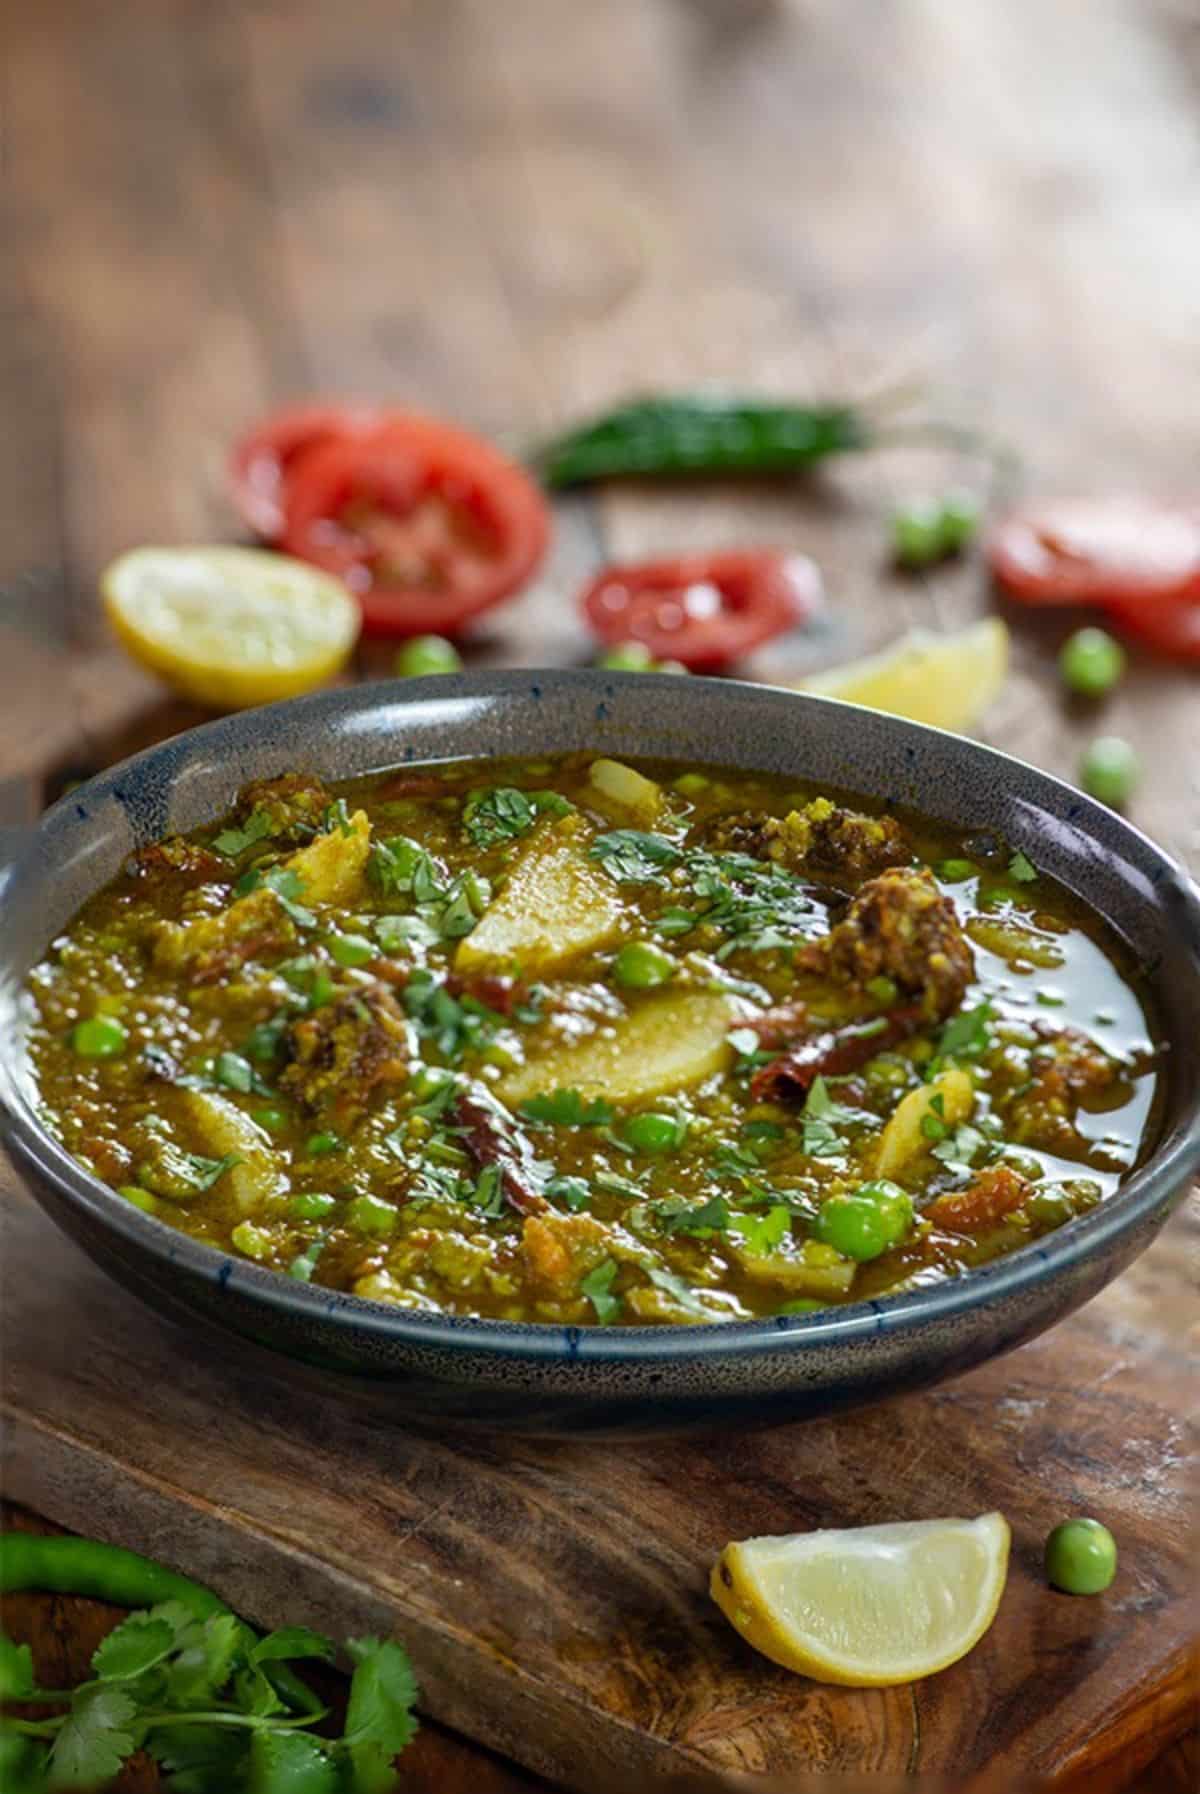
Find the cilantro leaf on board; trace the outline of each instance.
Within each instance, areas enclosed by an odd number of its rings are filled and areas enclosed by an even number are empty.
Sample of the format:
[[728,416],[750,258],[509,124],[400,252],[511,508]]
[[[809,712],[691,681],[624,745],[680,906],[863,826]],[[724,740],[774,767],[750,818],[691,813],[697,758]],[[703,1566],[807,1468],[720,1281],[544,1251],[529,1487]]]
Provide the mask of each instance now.
[[169,1622],[134,1612],[103,1639],[91,1658],[91,1665],[97,1678],[103,1681],[130,1679],[161,1662],[175,1649],[175,1635]]
[[132,1727],[138,1706],[129,1693],[117,1686],[102,1683],[85,1685],[74,1694],[69,1713],[54,1739],[49,1762],[49,1787],[54,1790],[93,1789],[113,1779],[137,1745]]
[[354,1788],[361,1794],[390,1794],[394,1781],[390,1766],[392,1759],[409,1745],[417,1729],[413,1711],[419,1692],[407,1653],[398,1641],[367,1637],[347,1641],[347,1649],[356,1666],[353,1672],[343,1740],[352,1764]]
[[343,1784],[336,1761],[320,1741],[301,1732],[259,1731],[252,1736],[245,1789],[247,1794],[337,1794]]
[[30,1646],[26,1644],[18,1645],[5,1634],[0,1633],[0,1700],[19,1700],[33,1691],[35,1684]]

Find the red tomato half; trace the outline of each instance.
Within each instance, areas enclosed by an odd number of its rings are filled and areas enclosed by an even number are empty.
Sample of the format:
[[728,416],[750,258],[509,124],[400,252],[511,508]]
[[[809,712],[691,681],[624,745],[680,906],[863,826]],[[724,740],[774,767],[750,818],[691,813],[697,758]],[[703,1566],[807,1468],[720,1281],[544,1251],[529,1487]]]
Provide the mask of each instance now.
[[287,482],[282,548],[339,576],[361,602],[365,632],[379,636],[454,635],[474,616],[512,594],[531,574],[544,554],[549,534],[549,511],[540,490],[526,473],[480,439],[439,421],[410,414],[390,413],[374,430],[316,444],[297,460]]
[[358,408],[344,405],[312,404],[284,408],[270,415],[236,443],[230,457],[229,472],[231,495],[239,514],[260,538],[275,543],[283,532],[286,484],[300,457],[317,444],[378,427],[381,414],[365,406]]
[[657,659],[680,661],[695,672],[722,667],[809,618],[823,601],[820,570],[807,556],[770,550],[705,554],[606,568],[584,590],[580,607],[594,632],[605,643],[640,642]]
[[1108,610],[1113,623],[1123,633],[1151,649],[1178,660],[1194,660],[1200,662],[1200,597],[1192,601],[1111,605]]
[[995,580],[1013,597],[1032,604],[1132,604],[1200,597],[1200,512],[1137,496],[1048,501],[1016,510],[995,527],[987,543],[988,560]]

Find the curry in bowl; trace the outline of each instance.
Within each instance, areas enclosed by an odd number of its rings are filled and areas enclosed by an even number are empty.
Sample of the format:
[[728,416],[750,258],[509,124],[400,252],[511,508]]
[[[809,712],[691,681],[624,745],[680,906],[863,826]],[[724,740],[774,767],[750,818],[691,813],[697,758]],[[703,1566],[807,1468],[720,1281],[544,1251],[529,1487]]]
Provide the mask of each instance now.
[[445,762],[335,788],[300,773],[249,786],[225,823],[143,849],[53,944],[31,976],[30,1052],[43,1122],[83,1165],[128,1200],[205,1243],[297,1278],[412,1310],[574,1325],[693,1323],[797,1313],[940,1282],[1032,1241],[1106,1199],[1154,1144],[1158,1064],[1145,999],[1115,935],[1010,844],[860,807],[780,777],[574,755],[538,761]]

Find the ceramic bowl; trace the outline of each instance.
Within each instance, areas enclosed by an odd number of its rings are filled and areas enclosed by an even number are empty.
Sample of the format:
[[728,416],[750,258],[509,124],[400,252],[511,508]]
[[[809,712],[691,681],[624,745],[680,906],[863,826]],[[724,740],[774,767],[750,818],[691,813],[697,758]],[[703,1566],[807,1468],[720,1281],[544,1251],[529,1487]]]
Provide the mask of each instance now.
[[[163,1313],[258,1345],[265,1368],[369,1399],[397,1419],[551,1433],[717,1426],[818,1415],[950,1376],[1029,1339],[1092,1297],[1151,1241],[1200,1164],[1200,1057],[1192,1048],[1200,1000],[1200,905],[1181,870],[1127,823],[1060,782],[975,742],[837,702],[733,682],[636,674],[525,671],[361,685],[238,715],[189,732],[124,763],[65,796],[34,830],[10,840],[0,908],[0,1119],[14,1161],[50,1215],[113,1277]],[[32,964],[86,898],[116,874],[130,851],[173,830],[188,830],[225,812],[244,783],[302,767],[334,780],[441,757],[537,755],[576,749],[679,758],[792,775],[912,807],[957,826],[998,833],[1098,909],[1136,951],[1170,1042],[1164,1127],[1156,1151],[1113,1198],[1049,1236],[945,1285],[802,1316],[703,1326],[599,1329],[456,1319],[406,1311],[290,1280],[196,1242],[129,1205],[82,1169],[39,1125],[23,1056],[20,989]]]

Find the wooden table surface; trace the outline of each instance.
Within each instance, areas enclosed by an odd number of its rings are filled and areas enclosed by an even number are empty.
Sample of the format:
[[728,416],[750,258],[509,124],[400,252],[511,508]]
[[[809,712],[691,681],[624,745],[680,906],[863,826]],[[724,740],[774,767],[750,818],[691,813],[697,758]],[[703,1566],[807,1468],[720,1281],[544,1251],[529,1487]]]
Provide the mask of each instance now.
[[[269,404],[312,393],[382,395],[455,416],[516,445],[629,389],[708,381],[811,395],[921,381],[931,408],[1002,436],[1021,452],[1023,481],[1039,490],[1194,489],[1200,436],[1199,17],[1191,0],[967,0],[614,0],[572,7],[552,0],[365,0],[339,8],[311,0],[43,0],[10,13],[0,73],[7,186],[0,193],[0,391],[8,424],[0,441],[0,822],[31,813],[66,780],[195,719],[114,651],[97,610],[95,575],[111,554],[139,542],[232,538],[221,463],[230,436]],[[771,539],[809,548],[824,565],[832,606],[826,628],[760,656],[751,671],[782,679],[888,638],[912,622],[953,628],[990,602],[973,561],[905,581],[884,569],[885,509],[908,490],[981,477],[969,460],[922,459],[909,451],[842,466],[803,486],[605,492],[560,503],[554,552],[531,592],[489,621],[469,656],[478,664],[582,661],[589,654],[570,597],[600,556]],[[1052,664],[1061,624],[1013,616],[1015,673],[983,732],[1037,762],[1067,774],[1097,726],[1133,739],[1147,766],[1133,818],[1194,867],[1200,864],[1200,761],[1195,674],[1138,658],[1100,723],[1059,701]],[[493,1793],[534,1784],[448,1735],[430,1732],[415,1753],[408,1787]],[[13,1604],[54,1674],[77,1673],[106,1616],[82,1603]],[[1186,1326],[1195,1298],[1184,1269],[1169,1289],[1126,1278],[1131,1328]],[[1155,1794],[1196,1785],[1196,1755],[1182,1745],[1140,1785]]]

